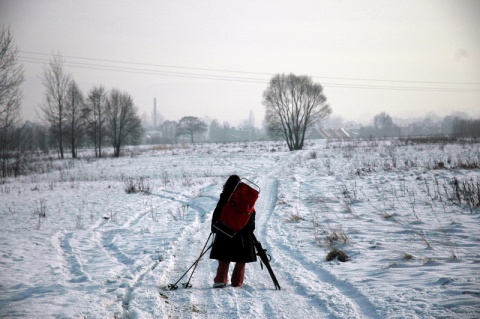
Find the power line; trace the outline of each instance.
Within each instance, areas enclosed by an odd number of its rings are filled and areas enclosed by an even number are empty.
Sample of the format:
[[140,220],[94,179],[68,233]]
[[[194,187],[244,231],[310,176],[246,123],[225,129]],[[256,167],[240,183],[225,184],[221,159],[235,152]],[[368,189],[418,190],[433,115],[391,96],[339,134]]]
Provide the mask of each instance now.
[[372,85],[350,84],[343,84],[327,83],[323,83],[324,86],[335,88],[341,88],[364,89],[373,89],[390,90],[413,91],[420,91],[443,92],[452,92],[479,93],[480,89],[469,89],[455,88],[433,87],[413,87],[391,86],[378,86]]
[[[159,67],[172,68],[185,69],[205,71],[218,72],[235,73],[252,74],[273,76],[275,74],[268,73],[232,70],[205,68],[191,67],[156,64],[123,61],[119,60],[103,59],[83,57],[71,56],[61,56],[67,58],[83,60],[87,60],[104,62],[137,65]],[[318,78],[338,80],[359,81],[386,82],[408,83],[427,84],[438,84],[461,85],[480,85],[480,83],[476,82],[457,82],[435,81],[404,80],[379,79],[367,78],[336,77],[318,76],[313,75],[312,78]],[[27,51],[20,51],[20,53],[45,56],[51,56],[51,54],[31,52]]]
[[[135,62],[130,62],[117,60],[105,59],[91,58],[83,57],[67,56],[61,55],[61,57],[74,59],[95,61],[113,63],[127,64],[136,65],[156,67],[174,68],[183,69],[195,70],[204,71],[219,72],[236,73],[249,74],[266,75],[271,76],[274,74],[266,73],[254,72],[244,71],[228,70],[207,68],[189,67],[158,64],[154,64]],[[51,56],[50,54],[30,52],[26,51],[19,51],[20,53],[36,55],[47,56]]]
[[[88,69],[119,72],[136,74],[155,75],[178,77],[212,80],[237,81],[236,82],[262,83],[264,84],[269,82],[267,80],[251,78],[233,77],[215,75],[175,72],[161,71],[129,68],[109,66],[95,65],[91,64],[77,63],[67,62],[63,64],[66,66],[83,69]],[[23,62],[39,64],[45,64],[45,62],[30,59],[20,58],[19,60]]]
[[[140,74],[202,79],[240,82],[259,83],[264,84],[270,81],[264,78],[240,77],[236,76],[201,73],[191,73],[170,71],[131,67],[101,64],[96,64],[81,62],[67,60],[64,64],[71,67],[77,68]],[[368,84],[344,83],[322,83],[323,86],[335,88],[391,90],[427,91],[450,92],[480,92],[480,88],[440,87],[380,85]],[[139,65],[151,67],[170,68],[176,68],[186,70],[230,73],[266,75],[273,76],[272,74],[264,73],[226,70],[172,66],[111,60],[66,56],[62,56],[74,59],[132,65]],[[315,77],[320,78],[348,81],[370,81],[398,83],[433,84],[468,85],[476,85],[480,83],[439,82],[415,81],[394,81],[390,80],[330,77]],[[50,60],[44,58],[20,56],[20,61],[28,63],[44,64],[49,62]],[[40,56],[51,56],[43,53],[28,52],[21,51],[22,53]]]
[[[275,74],[268,73],[244,71],[232,70],[219,69],[205,68],[191,67],[156,64],[133,62],[117,60],[72,56],[63,56],[61,57],[67,58],[83,60],[87,60],[111,63],[115,63],[137,65],[157,67],[174,68],[192,70],[208,71],[215,72],[238,73],[248,74],[265,75],[272,76]],[[427,84],[438,84],[461,85],[480,85],[480,82],[458,82],[436,81],[403,80],[382,79],[366,78],[337,77],[318,76],[313,75],[312,78],[318,78],[338,80],[359,81],[363,81],[382,82]],[[47,56],[51,56],[51,54],[33,52],[29,51],[18,51],[21,53],[34,55]]]

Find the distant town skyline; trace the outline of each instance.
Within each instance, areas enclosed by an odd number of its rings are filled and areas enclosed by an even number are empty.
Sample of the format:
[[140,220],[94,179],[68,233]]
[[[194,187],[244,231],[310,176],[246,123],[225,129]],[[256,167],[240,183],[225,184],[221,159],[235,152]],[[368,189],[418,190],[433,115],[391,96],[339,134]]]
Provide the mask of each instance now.
[[206,117],[237,125],[249,119],[250,111],[254,113],[257,126],[261,126],[264,115],[262,96],[272,75],[280,73],[308,75],[323,86],[334,115],[350,121],[367,122],[383,110],[395,118],[422,117],[430,111],[442,117],[458,111],[480,118],[480,1],[347,1],[248,1],[236,2],[214,1],[199,2],[177,1],[59,1],[0,0],[0,21],[9,28],[20,51],[19,58],[25,69],[23,116],[25,120],[37,120],[36,112],[45,97],[41,80],[42,70],[54,53],[63,56],[65,68],[77,82],[85,95],[94,85],[102,85],[108,90],[115,88],[130,93],[141,115],[153,113],[155,99],[158,112],[164,119],[177,120],[184,116]]

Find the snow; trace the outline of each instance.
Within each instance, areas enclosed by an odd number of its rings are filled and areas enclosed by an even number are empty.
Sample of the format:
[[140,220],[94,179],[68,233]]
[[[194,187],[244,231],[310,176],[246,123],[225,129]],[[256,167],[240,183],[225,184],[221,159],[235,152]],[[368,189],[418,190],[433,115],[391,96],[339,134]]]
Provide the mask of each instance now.
[[[478,318],[480,314],[480,268],[479,211],[448,198],[449,182],[453,178],[475,181],[480,179],[480,171],[457,168],[460,162],[480,160],[480,144],[410,145],[396,141],[310,141],[304,151],[288,152],[282,143],[265,142],[226,144],[207,144],[172,147],[131,148],[128,156],[117,158],[66,160],[46,160],[36,164],[45,172],[8,180],[0,189],[0,318],[455,318]],[[217,262],[203,256],[191,280],[192,288],[182,288],[191,273],[181,280],[177,290],[168,290],[197,259],[210,234],[210,219],[224,181],[234,173],[253,181],[262,188],[257,205],[256,236],[272,257],[271,264],[282,289],[276,290],[266,270],[257,263],[247,264],[245,284],[242,288],[211,289]],[[141,177],[149,192],[128,194],[124,190],[126,177],[138,182]],[[325,260],[332,246],[342,250],[350,257],[347,262]],[[450,169],[434,169],[441,160]],[[44,210],[46,217],[37,216]]]

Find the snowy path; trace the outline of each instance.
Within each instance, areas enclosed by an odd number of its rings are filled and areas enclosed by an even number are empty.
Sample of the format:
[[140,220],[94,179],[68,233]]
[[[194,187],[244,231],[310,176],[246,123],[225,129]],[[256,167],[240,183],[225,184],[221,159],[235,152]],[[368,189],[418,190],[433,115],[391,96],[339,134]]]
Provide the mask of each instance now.
[[[173,292],[166,290],[159,292],[166,305],[166,315],[182,318],[196,317],[221,318],[286,318],[299,317],[328,318],[375,318],[375,309],[368,299],[351,285],[338,279],[319,265],[312,264],[303,257],[301,250],[290,245],[292,235],[285,229],[283,217],[279,216],[276,209],[278,182],[274,176],[281,173],[294,161],[298,160],[296,155],[291,155],[279,163],[275,163],[270,167],[262,167],[262,172],[256,167],[242,167],[246,174],[257,173],[252,178],[262,189],[257,205],[256,236],[272,256],[272,267],[283,290],[276,290],[266,269],[262,269],[258,263],[248,264],[244,288],[210,289],[216,268],[216,262],[204,257],[194,275],[193,288],[187,289],[180,288]],[[208,237],[209,221],[207,219],[205,229],[191,228],[191,241],[184,239],[175,244],[180,247],[197,246],[197,255],[189,249],[187,257],[177,260],[175,264],[184,264],[185,269],[195,260],[202,246],[202,240]],[[189,312],[180,309],[186,304],[193,305]],[[216,200],[209,204],[214,205]]]

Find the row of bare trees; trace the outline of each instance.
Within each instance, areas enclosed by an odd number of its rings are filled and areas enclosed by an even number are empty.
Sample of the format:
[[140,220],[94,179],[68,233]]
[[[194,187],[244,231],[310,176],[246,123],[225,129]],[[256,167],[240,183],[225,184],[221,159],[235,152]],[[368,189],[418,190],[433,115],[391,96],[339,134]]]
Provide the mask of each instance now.
[[43,118],[49,129],[50,136],[54,139],[59,151],[59,157],[64,158],[65,142],[71,150],[71,158],[76,158],[79,145],[82,140],[87,140],[94,145],[96,157],[101,157],[103,144],[108,141],[113,148],[115,157],[119,157],[122,146],[138,141],[142,132],[141,121],[130,94],[116,89],[107,92],[103,86],[94,86],[85,98],[77,83],[64,71],[62,58],[56,54],[50,61],[49,65],[44,67],[42,82],[45,87],[45,100],[41,107]]
[[145,131],[144,144],[175,144],[179,142],[187,142],[187,138],[190,143],[199,142],[226,143],[229,142],[241,142],[257,140],[265,140],[269,139],[264,130],[256,128],[251,125],[245,125],[237,127],[230,126],[228,122],[221,124],[218,120],[214,119],[209,122],[193,116],[186,116],[178,121],[170,120],[164,120],[155,130]]
[[36,123],[26,122],[20,125],[21,117],[22,85],[24,81],[24,71],[18,56],[19,52],[8,27],[0,25],[0,173],[2,178],[19,173],[22,162],[25,162],[25,151],[39,149],[46,150],[54,148],[58,150],[60,159],[65,157],[65,150],[71,150],[71,158],[76,158],[79,147],[86,144],[93,144],[95,148],[95,157],[101,157],[104,145],[112,145],[115,157],[120,155],[123,146],[138,142],[143,131],[139,117],[131,96],[126,92],[115,89],[108,91],[102,86],[95,86],[85,96],[72,76],[65,71],[62,58],[58,55],[53,56],[49,64],[44,67],[42,77],[42,82],[45,88],[45,98],[40,108],[42,123]]
[[20,120],[21,104],[22,95],[21,86],[24,80],[24,74],[22,65],[18,63],[18,50],[14,43],[10,30],[6,27],[0,26],[0,161],[2,178],[7,175],[9,159],[16,154],[8,150],[15,149],[15,136],[18,132],[18,124]]
[[458,138],[469,138],[471,137],[476,138],[480,138],[480,119],[464,119],[456,118],[453,120],[452,131],[452,136]]

